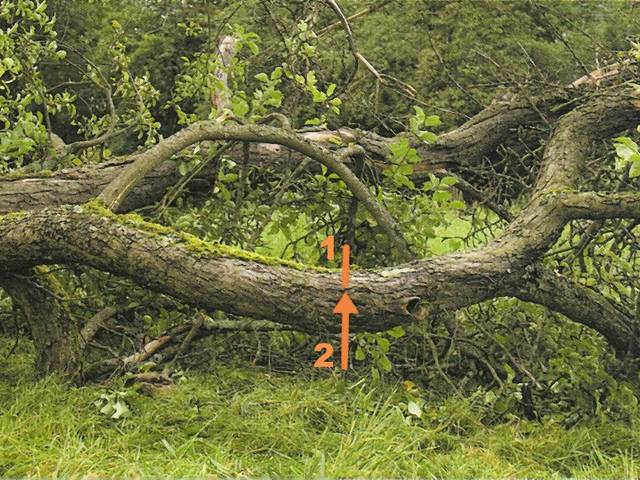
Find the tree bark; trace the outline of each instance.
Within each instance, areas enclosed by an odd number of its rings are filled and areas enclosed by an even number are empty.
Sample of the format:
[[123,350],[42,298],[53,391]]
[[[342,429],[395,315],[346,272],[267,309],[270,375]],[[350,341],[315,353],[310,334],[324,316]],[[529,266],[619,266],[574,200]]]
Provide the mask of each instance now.
[[[480,165],[484,157],[493,153],[498,146],[509,138],[517,127],[540,121],[540,109],[547,111],[559,103],[558,99],[527,103],[497,103],[493,104],[461,126],[440,136],[436,144],[419,146],[418,151],[422,161],[415,166],[413,177],[417,180],[423,178],[428,172],[443,168],[473,167]],[[0,214],[15,211],[84,203],[96,197],[108,185],[131,165],[136,157],[133,155],[127,158],[105,162],[95,165],[46,174],[16,174],[0,177]],[[355,143],[364,149],[379,173],[388,166],[389,145],[396,140],[353,129],[342,129],[335,131],[310,132],[299,134],[302,138],[329,149],[337,147],[333,142]],[[181,178],[177,170],[177,163],[167,157],[139,181],[116,210],[129,211],[152,203],[160,199],[167,189]],[[281,168],[287,168],[297,164],[305,158],[303,154],[279,145],[261,142],[251,145],[250,157],[252,165],[271,165]],[[191,181],[190,188],[198,190],[208,186],[213,175],[211,168],[206,167]],[[241,152],[234,151],[233,155],[241,156]]]
[[31,335],[36,352],[36,371],[43,374],[52,373],[58,373],[70,378],[79,378],[82,362],[82,354],[79,339],[79,328],[64,299],[64,290],[53,274],[49,273],[46,267],[37,267],[17,274],[13,273],[5,273],[0,281],[0,285],[11,298],[15,306],[20,310],[31,330]]
[[[392,268],[353,271],[349,293],[360,311],[351,325],[354,331],[370,330],[377,331],[420,320],[432,311],[453,310],[499,296],[514,296],[545,305],[597,330],[620,352],[640,353],[640,347],[635,339],[632,316],[595,291],[540,269],[536,266],[543,253],[555,242],[567,221],[579,218],[639,218],[640,193],[577,192],[592,141],[605,138],[640,121],[640,111],[635,97],[624,90],[607,95],[600,95],[592,102],[572,111],[561,118],[546,145],[538,179],[530,201],[495,240],[476,250],[411,262]],[[127,277],[142,285],[208,310],[220,310],[237,315],[268,320],[309,332],[338,331],[340,321],[331,313],[342,292],[339,272],[305,266],[205,242],[194,237],[142,221],[139,217],[116,215],[97,201],[87,205],[61,206],[10,214],[0,218],[0,269],[5,275],[41,264],[78,263]],[[279,141],[311,156],[317,156],[317,151],[302,141],[282,142],[280,129],[261,128],[229,132],[230,138],[249,135],[252,141]],[[157,169],[157,159],[150,159],[145,178],[131,189],[132,196]],[[125,189],[139,180],[136,175],[123,176]],[[192,132],[185,132],[186,144],[201,137],[187,138]],[[468,131],[469,136],[484,145],[488,144]],[[118,196],[121,191],[117,181],[113,192]],[[179,142],[172,152],[185,143],[179,136]],[[492,115],[486,121],[497,121]]]
[[[254,254],[200,241],[196,238],[126,216],[109,215],[108,210],[93,206],[55,208],[4,217],[0,223],[0,263],[3,269],[13,270],[44,263],[80,263],[130,278],[139,284],[208,310],[220,310],[237,315],[269,320],[309,332],[339,331],[339,320],[331,313],[342,293],[340,272],[308,267],[283,260],[260,257]],[[393,268],[352,272],[349,293],[360,311],[351,324],[354,331],[379,331],[420,320],[430,311],[453,310],[499,296],[510,295],[521,296],[549,306],[563,304],[562,292],[573,289],[574,300],[562,310],[576,322],[584,322],[584,311],[616,313],[615,317],[601,318],[590,326],[599,330],[615,348],[627,349],[632,330],[630,317],[616,308],[597,306],[611,304],[600,295],[563,279],[565,287],[555,291],[553,277],[546,275],[547,296],[536,297],[535,287],[523,293],[522,284],[526,269],[536,258],[526,261],[512,249],[503,249],[499,242],[478,250],[416,261]],[[548,205],[549,212],[560,207]]]

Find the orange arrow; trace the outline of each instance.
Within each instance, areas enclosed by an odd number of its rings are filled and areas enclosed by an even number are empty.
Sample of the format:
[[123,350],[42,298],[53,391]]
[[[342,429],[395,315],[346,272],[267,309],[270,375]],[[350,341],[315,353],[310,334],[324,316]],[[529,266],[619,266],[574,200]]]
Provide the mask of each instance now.
[[342,248],[342,270],[341,268],[342,276],[341,274],[342,286],[344,288],[349,288],[350,270],[350,245],[344,245],[340,248]]
[[341,367],[344,371],[348,368],[349,348],[349,315],[354,314],[358,314],[358,310],[347,293],[345,292],[334,309],[333,314],[341,314],[342,318],[341,331]]

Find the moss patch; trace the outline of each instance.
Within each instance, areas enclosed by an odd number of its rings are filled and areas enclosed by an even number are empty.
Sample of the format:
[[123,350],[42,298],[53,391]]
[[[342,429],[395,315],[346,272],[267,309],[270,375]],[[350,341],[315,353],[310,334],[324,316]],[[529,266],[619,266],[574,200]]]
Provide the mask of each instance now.
[[107,208],[101,201],[95,199],[81,206],[83,212],[91,213],[110,218],[123,225],[133,227],[146,233],[150,236],[164,236],[173,238],[186,249],[191,252],[204,255],[220,256],[256,262],[267,265],[282,266],[302,271],[329,272],[336,271],[325,267],[313,266],[289,260],[266,256],[227,245],[205,241],[189,233],[178,231],[169,227],[150,222],[137,214],[116,214]]
[[15,220],[19,220],[27,216],[29,212],[23,211],[15,211],[13,212],[9,212],[5,214],[0,216],[0,222],[5,221]]
[[51,169],[46,169],[31,171],[28,169],[18,169],[8,173],[2,176],[6,179],[16,180],[24,178],[47,178],[52,177],[54,173]]

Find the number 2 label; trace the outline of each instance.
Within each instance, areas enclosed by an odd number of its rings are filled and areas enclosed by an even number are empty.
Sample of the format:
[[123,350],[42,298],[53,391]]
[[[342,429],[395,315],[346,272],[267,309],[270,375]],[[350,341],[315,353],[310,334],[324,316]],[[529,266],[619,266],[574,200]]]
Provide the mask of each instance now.
[[317,352],[324,350],[324,352],[320,356],[314,363],[314,367],[319,368],[333,368],[333,361],[328,360],[333,354],[334,350],[332,345],[328,343],[320,343],[316,345],[314,350]]

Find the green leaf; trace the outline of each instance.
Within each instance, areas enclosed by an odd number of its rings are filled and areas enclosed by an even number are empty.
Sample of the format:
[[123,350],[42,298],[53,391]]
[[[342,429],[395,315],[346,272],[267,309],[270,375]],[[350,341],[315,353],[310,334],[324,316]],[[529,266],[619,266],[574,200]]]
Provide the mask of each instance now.
[[258,74],[253,77],[262,82],[268,82],[269,80],[269,78],[266,73],[262,72]]
[[403,327],[401,326],[397,326],[387,331],[388,334],[394,338],[399,338],[405,335],[405,332]]
[[414,168],[412,164],[406,163],[407,164],[402,164],[397,167],[397,173],[398,173],[405,176],[410,175],[413,173]]
[[440,183],[444,185],[450,186],[454,185],[458,183],[458,179],[456,177],[450,176],[446,176],[442,178]]
[[311,71],[307,72],[306,79],[308,85],[313,86],[317,83],[317,79],[314,71],[310,70]]
[[320,118],[316,117],[315,118],[309,119],[305,121],[305,125],[316,126],[316,125],[320,125],[322,122]]
[[390,361],[386,355],[381,355],[377,362],[381,369],[386,372],[390,372],[392,369],[392,365]]
[[621,137],[623,136],[614,138],[614,142],[625,145],[626,146],[632,150],[638,151],[638,146],[631,138],[627,137]]
[[625,160],[626,160],[630,157],[635,153],[635,151],[627,145],[620,143],[616,144],[615,145],[616,154],[621,158]]
[[116,419],[122,418],[130,415],[130,411],[127,405],[123,402],[119,400],[114,404],[114,412],[111,416],[111,418]]
[[632,178],[636,178],[640,176],[640,161],[636,161],[632,163],[629,173],[629,177]]
[[320,103],[325,102],[327,98],[326,94],[318,90],[314,90],[312,93],[312,97],[314,102],[316,103]]
[[415,118],[421,126],[424,122],[426,118],[425,112],[422,108],[418,106],[414,106],[415,114]]
[[433,200],[436,201],[441,202],[445,202],[451,199],[451,193],[448,191],[444,190],[440,190],[433,193]]
[[226,173],[228,174],[223,174],[219,176],[219,180],[225,183],[229,183],[234,182],[238,179],[238,174],[234,173]]
[[364,360],[365,358],[365,353],[363,349],[359,346],[356,348],[355,355],[355,360],[360,361]]
[[440,119],[437,115],[431,115],[425,119],[424,124],[427,127],[434,127],[438,126],[442,123]]
[[437,135],[431,132],[427,131],[421,131],[419,135],[420,139],[426,142],[431,143],[435,143],[437,140]]
[[239,97],[234,97],[232,100],[232,110],[235,115],[242,118],[248,113],[250,108],[247,102],[243,99]]
[[415,184],[409,179],[405,176],[403,175],[399,175],[394,177],[394,180],[401,186],[408,188],[412,190],[415,189]]
[[271,74],[271,80],[277,80],[281,78],[283,73],[283,71],[282,67],[276,67]]
[[409,150],[409,141],[405,138],[401,138],[394,142],[389,145],[389,149],[392,155],[391,160],[395,163],[397,163],[403,159],[407,154]]
[[259,52],[259,48],[257,44],[253,42],[249,41],[248,43],[247,41],[247,46],[252,53],[253,55],[257,55]]
[[390,347],[390,343],[388,339],[380,336],[377,336],[377,343],[383,353],[387,353],[388,352]]
[[115,410],[114,406],[113,406],[112,402],[108,402],[100,409],[100,413],[107,415],[111,415]]
[[422,414],[422,410],[420,406],[415,402],[413,401],[409,401],[407,405],[407,407],[408,413],[416,417],[420,418]]

